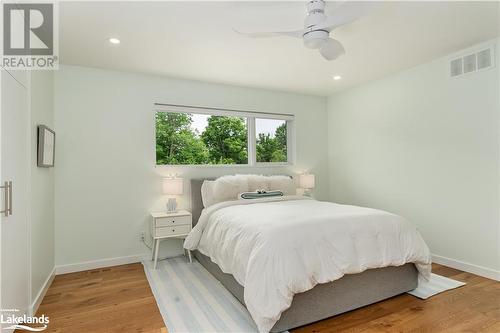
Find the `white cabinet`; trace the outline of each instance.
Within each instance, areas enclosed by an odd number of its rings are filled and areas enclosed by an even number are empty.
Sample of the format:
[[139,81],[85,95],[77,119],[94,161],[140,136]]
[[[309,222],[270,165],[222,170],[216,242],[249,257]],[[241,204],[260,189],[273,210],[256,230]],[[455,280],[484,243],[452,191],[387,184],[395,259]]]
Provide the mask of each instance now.
[[[185,210],[181,210],[175,213],[159,212],[155,212],[151,213],[151,234],[154,240],[153,253],[154,267],[156,270],[159,246],[161,239],[168,238],[185,238],[191,230],[192,226],[192,217],[191,213]],[[191,254],[189,250],[187,250],[188,256],[191,263]]]
[[[28,225],[29,197],[28,199],[30,158],[30,141],[29,94],[26,86],[20,83],[28,83],[28,73],[23,71],[17,71],[14,76],[5,70],[1,70],[1,155],[0,178],[2,185],[6,181],[12,181],[12,213],[7,216],[1,215],[1,309],[17,309],[21,311],[15,314],[20,315],[29,311],[30,288],[29,279],[29,263],[28,242],[29,238]],[[4,190],[1,189],[1,210],[5,209]]]

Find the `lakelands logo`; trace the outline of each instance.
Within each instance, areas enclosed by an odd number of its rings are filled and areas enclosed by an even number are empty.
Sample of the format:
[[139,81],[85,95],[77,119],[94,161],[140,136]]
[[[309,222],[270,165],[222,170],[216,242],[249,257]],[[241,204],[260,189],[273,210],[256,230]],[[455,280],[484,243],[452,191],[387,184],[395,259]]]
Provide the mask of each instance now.
[[[3,329],[25,330],[29,331],[36,332],[44,331],[48,327],[49,321],[49,317],[43,315],[39,317],[23,315],[17,315],[20,311],[17,309],[7,309],[5,310],[0,310],[0,323]],[[34,325],[38,325],[35,327],[30,327]]]
[[9,2],[2,4],[3,32],[2,55],[2,66],[8,69],[47,69],[52,70],[58,68],[58,46],[57,11],[57,2],[18,3]]

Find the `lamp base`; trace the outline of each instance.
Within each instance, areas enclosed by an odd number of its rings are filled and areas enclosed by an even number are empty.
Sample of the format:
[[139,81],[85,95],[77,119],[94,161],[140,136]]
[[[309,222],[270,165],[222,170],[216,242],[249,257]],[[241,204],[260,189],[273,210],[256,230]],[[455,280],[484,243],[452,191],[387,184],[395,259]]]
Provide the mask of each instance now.
[[177,212],[177,203],[176,198],[169,198],[167,203],[166,205],[167,213],[173,213]]
[[312,192],[311,189],[304,189],[304,191],[303,196],[304,196],[308,197],[313,198]]

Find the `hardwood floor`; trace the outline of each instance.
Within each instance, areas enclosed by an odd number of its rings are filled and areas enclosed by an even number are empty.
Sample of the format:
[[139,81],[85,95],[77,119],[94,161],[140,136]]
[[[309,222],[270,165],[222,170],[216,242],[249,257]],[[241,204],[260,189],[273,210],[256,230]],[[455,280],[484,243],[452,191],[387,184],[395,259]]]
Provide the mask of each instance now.
[[390,299],[297,329],[293,330],[292,333],[319,332],[431,332],[500,332],[500,282],[484,278],[440,265],[432,264],[434,273],[461,281],[466,282],[466,286],[439,294],[427,300],[422,300],[407,294],[400,295]]
[[[133,264],[56,276],[38,311],[38,315],[44,314],[50,317],[49,328],[44,332],[70,332],[74,333],[101,332],[132,332],[163,333],[167,332],[146,278],[141,264]],[[500,282],[495,281],[439,265],[433,265],[433,272],[459,280],[467,282],[466,286],[437,295],[427,300],[421,300],[406,294],[303,327],[293,330],[292,333],[334,332],[500,332]]]
[[103,332],[131,332],[168,333],[145,275],[142,264],[138,263],[56,276],[38,310],[37,315],[45,314],[50,320],[48,327],[44,332],[98,333]]

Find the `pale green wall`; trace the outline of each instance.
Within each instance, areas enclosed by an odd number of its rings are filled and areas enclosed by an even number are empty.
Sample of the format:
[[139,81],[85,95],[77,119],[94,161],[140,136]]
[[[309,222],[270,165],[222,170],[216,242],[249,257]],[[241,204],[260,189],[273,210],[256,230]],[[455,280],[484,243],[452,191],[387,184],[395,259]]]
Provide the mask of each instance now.
[[54,268],[55,263],[54,214],[54,168],[37,168],[37,125],[41,124],[54,128],[54,78],[53,71],[31,71],[31,78],[31,198],[30,226],[31,268],[31,303],[35,298]]
[[[159,193],[161,176],[175,171],[186,178],[213,177],[230,173],[296,173],[308,169],[317,175],[316,198],[383,209],[405,216],[417,225],[434,254],[498,271],[500,267],[499,176],[499,67],[457,79],[447,77],[449,56],[331,96],[327,104],[324,98],[112,71],[71,66],[63,66],[55,75],[55,124],[58,137],[56,187],[56,264],[63,265],[86,261],[141,254],[148,250],[139,242],[139,233],[145,229],[149,211],[162,209],[166,198]],[[158,102],[295,114],[297,127],[296,139],[297,165],[286,168],[210,167],[154,168],[154,102]],[[181,253],[181,243],[173,241],[163,245],[163,256]],[[180,206],[189,207],[189,188]]]
[[[448,77],[450,56],[443,58],[331,96],[328,100],[328,128],[330,187],[331,200],[335,201],[383,209],[402,215],[416,224],[434,254],[500,271],[499,166],[499,67],[454,79]],[[484,45],[498,44],[498,40],[489,42]]]
[[[326,118],[326,98],[160,77],[72,66],[63,66],[56,72],[55,87],[55,122],[57,134],[56,211],[56,264],[62,265],[94,260],[141,254],[148,250],[139,242],[139,233],[145,229],[149,211],[163,209],[166,199],[161,193],[161,176],[176,171],[186,178],[212,177],[232,173],[298,173],[307,169],[316,174],[318,179],[315,194],[320,199],[328,199],[327,149],[325,144],[327,135]],[[155,140],[153,103],[157,102],[281,113],[291,113],[296,115],[296,140],[297,163],[293,167],[265,168],[233,167],[203,167],[155,168]],[[174,240],[164,243],[164,254],[174,255],[182,252],[181,244]],[[187,192],[179,206],[189,207]]]

